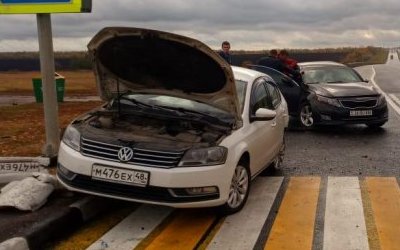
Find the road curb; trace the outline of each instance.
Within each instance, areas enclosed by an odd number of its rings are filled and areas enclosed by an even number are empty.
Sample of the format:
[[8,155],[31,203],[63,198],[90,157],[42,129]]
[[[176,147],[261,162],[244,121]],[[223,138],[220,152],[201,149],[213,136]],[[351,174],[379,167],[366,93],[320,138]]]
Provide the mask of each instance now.
[[18,249],[25,250],[42,249],[45,244],[53,239],[57,238],[61,235],[75,230],[85,222],[107,210],[112,206],[112,203],[103,198],[93,197],[86,197],[70,205],[65,209],[59,211],[41,221],[34,224],[20,237],[17,237],[9,239],[0,243],[0,250],[11,250]]

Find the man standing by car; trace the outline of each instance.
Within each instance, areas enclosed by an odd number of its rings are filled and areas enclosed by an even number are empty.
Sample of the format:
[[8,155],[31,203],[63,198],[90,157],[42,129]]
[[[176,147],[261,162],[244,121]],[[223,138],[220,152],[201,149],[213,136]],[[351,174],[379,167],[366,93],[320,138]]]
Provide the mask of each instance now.
[[294,59],[289,57],[289,54],[287,50],[281,50],[278,55],[278,59],[284,64],[285,68],[283,72],[284,73],[292,78],[297,82],[299,83],[302,82],[302,77],[300,71],[300,67],[299,69],[298,62]]
[[285,69],[285,65],[278,59],[278,51],[274,49],[273,49],[269,51],[269,56],[261,58],[257,63],[257,65],[259,65],[267,67],[272,68],[281,72]]
[[[298,82],[302,82],[301,75],[298,66],[296,71],[295,67],[291,67],[286,61],[280,58],[280,53],[278,56],[278,51],[274,49],[272,49],[269,56],[261,58],[257,63],[257,65],[259,65],[271,68],[283,73],[291,77]],[[297,66],[297,62],[295,60],[296,64]],[[288,54],[287,52],[286,50],[286,54]]]
[[222,58],[230,64],[232,64],[231,56],[230,51],[230,43],[228,41],[224,41],[221,46],[221,50],[218,53]]

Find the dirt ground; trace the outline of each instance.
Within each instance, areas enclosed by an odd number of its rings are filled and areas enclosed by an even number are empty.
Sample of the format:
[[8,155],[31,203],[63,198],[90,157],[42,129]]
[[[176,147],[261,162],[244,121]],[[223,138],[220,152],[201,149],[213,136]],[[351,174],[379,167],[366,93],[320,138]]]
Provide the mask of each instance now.
[[[0,72],[0,95],[33,95],[33,89],[32,78],[40,78],[40,72],[36,71],[24,72],[14,71],[9,72]],[[80,71],[62,71],[56,72],[65,77],[65,96],[88,95],[97,95],[97,90],[94,75],[92,71],[86,70]]]
[[[37,156],[41,155],[41,149],[45,142],[44,120],[43,109],[43,104],[32,103],[30,104],[0,107],[0,157],[5,156],[9,157],[14,156]],[[66,103],[59,103],[59,122],[61,130],[67,126],[72,120],[72,119],[81,114],[101,105],[101,102],[70,102]]]

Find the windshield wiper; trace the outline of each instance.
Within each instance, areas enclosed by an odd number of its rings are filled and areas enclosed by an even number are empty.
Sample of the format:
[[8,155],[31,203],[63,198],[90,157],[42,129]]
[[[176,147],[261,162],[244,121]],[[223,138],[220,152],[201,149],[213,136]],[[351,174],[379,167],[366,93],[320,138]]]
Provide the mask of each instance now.
[[330,83],[346,83],[343,81],[327,81],[329,82],[325,82],[329,84]]
[[163,108],[173,110],[185,115],[189,115],[192,117],[198,118],[200,120],[204,120],[204,119],[209,122],[215,123],[216,122],[225,126],[229,126],[233,125],[229,122],[223,120],[215,116],[210,115],[206,113],[198,111],[186,109],[181,107],[176,107],[160,106]]

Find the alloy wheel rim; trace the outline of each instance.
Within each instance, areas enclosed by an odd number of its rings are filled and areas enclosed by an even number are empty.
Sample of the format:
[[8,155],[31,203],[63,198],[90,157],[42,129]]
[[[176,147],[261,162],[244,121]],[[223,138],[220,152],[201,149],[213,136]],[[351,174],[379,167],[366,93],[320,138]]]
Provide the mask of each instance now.
[[243,202],[244,201],[247,194],[249,182],[248,174],[246,169],[242,166],[237,166],[235,170],[235,172],[232,179],[230,190],[227,203],[231,208],[236,208],[240,206]]
[[274,168],[276,169],[280,169],[281,165],[283,161],[285,149],[285,143],[284,143],[281,148],[278,155],[275,160],[274,164]]
[[313,125],[313,116],[311,108],[309,105],[306,105],[302,108],[300,116],[302,124],[307,127],[309,127]]

